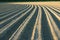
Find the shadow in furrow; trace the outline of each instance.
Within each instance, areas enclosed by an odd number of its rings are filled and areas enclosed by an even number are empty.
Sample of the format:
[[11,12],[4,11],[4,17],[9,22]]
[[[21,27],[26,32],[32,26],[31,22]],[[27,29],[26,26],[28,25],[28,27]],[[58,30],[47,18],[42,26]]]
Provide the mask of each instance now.
[[56,18],[54,14],[49,11],[51,10],[49,10],[45,7],[48,11],[54,20],[60,30],[60,21]]
[[[25,5],[19,4],[15,5],[17,4],[8,4],[7,6],[9,7],[4,8],[6,4],[3,4],[5,5],[1,8],[0,9],[3,10],[2,12],[0,11],[1,14],[5,14],[5,12],[11,12],[13,10],[14,11],[16,9],[18,8],[16,7],[21,8],[22,6],[26,6]],[[9,5],[10,6],[8,6],[8,5]],[[4,11],[4,9],[5,9],[5,10]],[[8,10],[7,11],[7,9],[8,9]]]
[[50,7],[48,7],[57,13],[60,14],[59,12],[55,10]]
[[29,22],[24,29],[21,34],[18,40],[31,40],[31,38],[34,26],[37,16],[38,12],[38,8],[37,8],[34,15],[32,17]]
[[28,17],[35,7],[33,7],[31,11],[30,11],[24,16],[15,23],[12,25],[11,26],[7,31],[1,38],[0,36],[0,40],[9,40],[9,39],[13,33],[14,33],[24,20]]
[[[0,15],[0,17],[2,17],[8,14],[10,14],[10,13],[20,9],[24,9],[23,8],[28,6],[23,5],[25,6],[21,5],[20,4],[19,8],[17,4],[15,8],[13,8],[15,6],[12,6],[12,9],[10,7],[10,10],[3,12],[2,13],[1,11],[2,15]],[[9,9],[9,8],[8,7],[8,9]],[[7,9],[6,8],[6,10],[7,10]],[[3,13],[4,13],[5,14],[3,14]]]
[[[38,29],[36,28],[34,36],[34,40],[38,40]],[[37,25],[37,27],[38,27],[38,26]]]
[[41,28],[42,40],[53,40],[53,39],[50,29],[46,16],[43,8],[41,6],[42,11],[42,15],[41,24],[42,27]]
[[[0,25],[1,27],[0,28],[4,27],[6,25],[12,21],[13,20],[17,18],[22,15],[22,14],[28,10],[26,10],[22,13],[20,13],[20,14],[7,21]],[[29,11],[30,8],[32,7],[28,8]],[[18,13],[17,12],[17,14],[18,14]]]
[[[10,18],[11,16],[13,16],[19,12],[25,9],[25,8],[24,9],[19,9],[20,10],[17,9],[8,13],[12,13],[12,14],[9,15],[9,16],[4,17],[4,18],[0,19],[0,21],[2,21],[8,18]],[[13,14],[12,12],[14,12]],[[22,7],[23,8],[23,7]],[[18,10],[18,11],[17,11]],[[16,11],[16,12],[15,11]]]

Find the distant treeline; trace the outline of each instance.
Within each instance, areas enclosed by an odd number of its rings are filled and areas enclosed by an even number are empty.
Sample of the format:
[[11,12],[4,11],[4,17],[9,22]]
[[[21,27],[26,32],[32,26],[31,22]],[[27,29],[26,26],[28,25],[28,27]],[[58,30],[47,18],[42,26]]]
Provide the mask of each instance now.
[[39,1],[60,1],[58,0],[0,0],[0,2],[31,2],[34,1],[32,2]]

